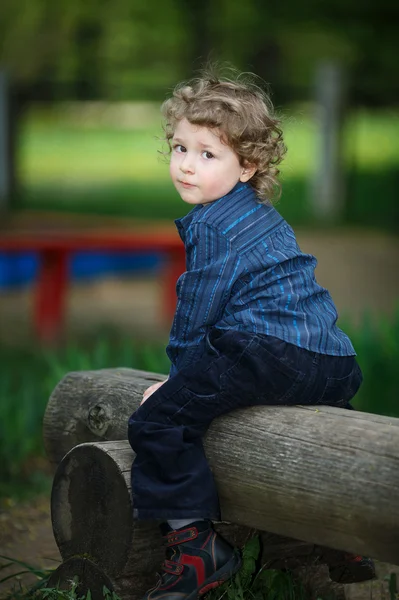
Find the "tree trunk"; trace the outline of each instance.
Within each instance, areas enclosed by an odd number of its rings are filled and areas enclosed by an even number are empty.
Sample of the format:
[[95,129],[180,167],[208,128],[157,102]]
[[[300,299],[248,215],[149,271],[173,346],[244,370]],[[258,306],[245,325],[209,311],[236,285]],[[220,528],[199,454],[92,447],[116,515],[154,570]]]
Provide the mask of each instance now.
[[316,218],[327,223],[339,222],[342,218],[345,204],[345,192],[344,187],[342,137],[344,117],[344,103],[345,97],[344,86],[344,75],[342,66],[334,62],[323,61],[318,64],[316,74],[316,122],[318,127],[317,136],[317,147],[314,159],[316,171],[313,177],[313,183],[311,196],[313,213]]
[[[164,558],[158,526],[154,523],[132,520],[133,509],[130,485],[130,469],[134,454],[125,441],[110,442],[81,444],[70,451],[61,462],[54,480],[51,503],[52,517],[55,538],[64,562],[52,576],[50,584],[66,587],[75,575],[79,580],[79,594],[84,596],[90,588],[93,600],[102,598],[102,589],[104,585],[122,597],[137,600],[155,583],[155,574]],[[316,596],[321,590],[335,593],[342,596],[342,586],[330,582],[321,565],[323,555],[322,550],[310,544],[263,532],[261,562],[275,568],[287,568],[300,571],[301,577],[312,583],[317,582]],[[254,534],[254,529],[224,522],[216,524],[216,529],[234,545],[240,547]],[[330,563],[335,559],[330,555]],[[320,573],[319,577],[315,576],[316,571]]]

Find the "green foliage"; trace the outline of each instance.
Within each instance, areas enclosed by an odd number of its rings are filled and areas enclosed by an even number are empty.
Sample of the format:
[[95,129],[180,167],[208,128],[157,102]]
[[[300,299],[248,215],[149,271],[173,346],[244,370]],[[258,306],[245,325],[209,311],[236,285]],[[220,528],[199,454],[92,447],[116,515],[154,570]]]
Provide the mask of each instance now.
[[392,318],[380,316],[377,320],[369,314],[365,316],[360,327],[354,328],[345,324],[341,326],[350,335],[358,356],[358,361],[361,367],[364,378],[363,384],[353,401],[354,408],[360,410],[399,418],[397,367],[399,363],[399,306]]
[[[92,600],[92,596],[90,590],[85,594],[79,594],[78,583],[78,579],[74,578],[70,583],[69,587],[65,589],[46,587],[53,570],[40,570],[24,562],[4,556],[0,555],[0,559],[5,559],[9,562],[0,565],[0,571],[7,568],[11,565],[17,564],[25,568],[22,571],[0,578],[0,585],[6,583],[7,581],[15,579],[17,582],[7,596],[5,600]],[[19,578],[26,574],[31,574],[35,575],[38,581],[32,586],[28,588],[21,584]],[[104,586],[103,589],[103,600],[120,600],[119,596],[113,591],[112,592]]]
[[[24,3],[24,11],[20,11],[20,4],[10,0],[3,0],[0,5],[0,36],[2,43],[0,50],[0,62],[11,70],[15,80],[26,85],[31,85],[44,78],[47,84],[49,72],[51,73],[53,93],[56,97],[60,83],[65,96],[79,88],[90,95],[101,94],[111,98],[131,98],[141,87],[141,94],[165,88],[171,80],[178,77],[179,57],[182,48],[187,42],[187,28],[174,0],[165,0],[161,10],[154,10],[153,6],[144,0],[129,3],[125,0],[114,0],[112,4],[91,0],[82,3],[78,0],[62,0],[56,3],[46,0],[34,0]],[[27,46],[32,50],[28,54],[22,50]],[[162,52],[158,51],[161,42]]]
[[[357,79],[366,101],[386,101],[388,91],[391,101],[395,102],[396,53],[395,7],[390,0],[367,4],[353,3],[349,6],[341,1],[310,2],[305,6],[290,0],[283,4],[247,0],[244,10],[241,0],[206,0],[200,3],[171,0],[154,2],[118,0],[112,2],[68,0],[31,0],[22,4],[13,0],[3,0],[0,4],[0,62],[11,69],[17,81],[30,85],[51,80],[51,96],[57,95],[57,84],[64,83],[64,95],[74,91],[103,95],[109,97],[131,98],[140,86],[142,99],[154,88],[166,87],[180,75],[191,70],[193,59],[203,60],[211,51],[215,57],[234,61],[243,68],[257,71],[269,81],[296,84],[300,91],[311,79],[315,60],[325,58],[340,61]],[[376,23],[380,34],[377,49],[374,43]]]
[[23,474],[23,463],[28,458],[42,453],[42,443],[40,437],[42,416],[48,397],[47,392],[49,388],[48,378],[49,374],[42,357],[26,351],[15,351],[3,349],[0,353],[0,434],[1,443],[0,450],[0,496],[2,487],[10,480],[18,480]]
[[[38,350],[2,349],[0,355],[0,497],[13,493],[23,493],[25,488],[44,489],[47,483],[35,465],[35,458],[44,455],[42,436],[42,419],[50,395],[55,386],[68,372],[73,371],[107,368],[128,367],[150,371],[168,373],[169,363],[164,350],[164,344],[134,342],[128,338],[105,333],[96,338],[95,342],[71,342],[58,351]],[[18,490],[19,482],[23,487]]]
[[[6,556],[0,555],[0,560],[6,560],[6,563],[0,563],[0,572],[13,565],[17,565],[23,569],[21,571],[0,578],[0,585],[5,583],[10,580],[15,580],[13,587],[6,600],[21,600],[27,596],[32,597],[43,587],[45,586],[51,573],[51,570],[44,569],[39,569],[25,562]],[[28,591],[21,583],[19,578],[27,574],[34,575],[38,580]]]
[[[63,105],[50,109],[32,109],[21,123],[19,154],[21,189],[16,201],[18,206],[26,208],[105,214],[126,215],[136,218],[174,219],[183,215],[187,210],[172,185],[165,162],[158,154],[163,145],[157,137],[161,135],[161,121],[158,104],[150,103],[139,105],[132,103],[127,106],[128,116],[137,124],[131,128],[122,127],[123,121],[115,123],[115,106],[104,104],[95,114],[83,105]],[[397,146],[399,135],[399,120],[395,112],[357,112],[350,113],[345,129],[344,160],[348,201],[342,222],[382,228],[393,231],[399,219],[399,206],[396,195],[396,185],[399,169]],[[277,208],[289,222],[296,226],[313,224],[312,208],[309,201],[310,183],[317,150],[317,134],[315,120],[308,108],[292,107],[283,118],[284,135],[289,151],[281,166],[282,196]],[[109,110],[113,116],[110,121]]]
[[388,588],[390,596],[390,600],[399,600],[399,591],[397,585],[397,577],[396,573],[392,573],[385,578],[388,580]]
[[259,570],[260,544],[259,536],[254,536],[245,545],[242,552],[242,565],[240,570],[232,579],[216,589],[210,592],[206,595],[207,600],[218,600],[225,597],[229,600],[307,600],[307,595],[301,583],[294,580],[291,573],[262,567]]
[[[42,588],[33,595],[34,600],[92,600],[92,596],[90,590],[85,594],[79,596],[78,589],[78,582],[76,578],[71,584],[69,589],[47,588]],[[103,600],[120,600],[120,598],[113,590],[112,592],[104,586],[103,589]]]
[[[259,536],[254,536],[245,545],[242,551],[242,566],[239,572],[229,581],[206,595],[206,600],[218,600],[224,596],[228,600],[307,600],[307,596],[302,585],[294,580],[289,572],[259,568],[260,544]],[[24,563],[0,556],[10,562],[0,566],[0,569],[8,567],[10,563],[16,563],[22,565],[26,569],[19,574],[30,572],[38,576],[38,582],[31,590],[26,590],[21,587],[8,597],[8,600],[23,600],[29,598],[36,600],[91,600],[90,589],[86,595],[79,595],[78,582],[75,578],[68,589],[49,588],[45,586],[51,573],[50,571],[40,571]],[[104,587],[103,592],[104,600],[119,600],[118,596]],[[0,584],[9,578],[0,579]]]
[[[272,569],[268,569],[264,566],[259,567],[260,551],[260,541],[259,536],[254,536],[247,542],[242,550],[242,565],[240,571],[230,580],[216,589],[209,592],[204,596],[206,600],[257,600],[309,600],[309,596],[302,584],[294,579],[290,572]],[[0,579],[0,585],[13,578],[17,578],[26,573],[34,574],[38,580],[36,584],[27,589],[19,582],[9,594],[5,600],[93,600],[90,591],[80,596],[78,588],[78,578],[73,578],[68,589],[50,588],[46,586],[53,570],[40,570],[24,562],[0,555],[0,559],[6,559],[6,563],[0,565],[0,571],[15,563],[25,569],[20,572]],[[399,600],[396,573],[392,573],[385,578],[388,583],[390,600]],[[119,595],[103,586],[103,600],[120,600]]]

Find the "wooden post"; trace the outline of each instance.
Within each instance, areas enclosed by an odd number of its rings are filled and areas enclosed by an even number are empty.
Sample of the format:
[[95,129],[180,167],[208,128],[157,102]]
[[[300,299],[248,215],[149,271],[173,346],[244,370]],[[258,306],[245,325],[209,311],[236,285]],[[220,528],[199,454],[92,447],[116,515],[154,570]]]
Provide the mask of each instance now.
[[338,64],[330,62],[321,62],[316,68],[316,118],[317,129],[316,150],[314,158],[315,169],[311,197],[313,214],[320,221],[331,223],[337,221],[341,217],[344,204],[344,193],[343,160],[341,143],[343,119],[343,98],[344,94],[343,71]]
[[185,251],[182,243],[181,249],[170,251],[167,255],[167,261],[163,268],[162,279],[162,289],[164,290],[162,298],[163,304],[162,309],[165,322],[172,323],[176,308],[177,299],[176,292],[176,285],[178,278],[186,271],[185,255]]
[[34,321],[35,331],[38,338],[43,344],[53,344],[60,340],[64,316],[64,305],[68,279],[68,253],[62,250],[57,251],[49,250],[43,250],[40,254],[40,268],[39,277],[36,286],[36,292],[34,314]]

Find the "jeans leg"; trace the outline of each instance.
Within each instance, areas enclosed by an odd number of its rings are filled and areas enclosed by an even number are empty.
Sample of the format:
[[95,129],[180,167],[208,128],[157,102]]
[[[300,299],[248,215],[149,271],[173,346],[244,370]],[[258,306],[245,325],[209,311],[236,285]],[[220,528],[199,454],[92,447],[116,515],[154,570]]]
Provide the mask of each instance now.
[[132,467],[132,484],[134,515],[138,519],[220,518],[219,502],[215,483],[204,452],[202,438],[210,424],[215,418],[236,408],[237,404],[223,389],[223,375],[232,369],[242,360],[253,341],[253,335],[227,334],[226,346],[218,350],[207,340],[207,349],[200,361],[184,369],[163,384],[130,418],[128,432],[129,441],[137,456]]
[[128,434],[129,441],[137,456],[132,467],[132,485],[134,512],[135,517],[141,519],[203,518],[218,519],[220,515],[219,504],[215,483],[204,452],[202,438],[212,420],[230,408],[223,400],[221,394],[213,394],[206,396],[198,396],[184,386],[178,375],[161,386],[129,419]]

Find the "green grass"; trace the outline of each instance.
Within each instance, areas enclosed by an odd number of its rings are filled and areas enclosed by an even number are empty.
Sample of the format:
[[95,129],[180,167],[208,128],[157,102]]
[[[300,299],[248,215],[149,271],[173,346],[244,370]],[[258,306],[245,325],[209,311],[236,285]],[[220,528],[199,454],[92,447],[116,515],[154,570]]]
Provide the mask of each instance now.
[[42,420],[49,397],[55,386],[68,371],[119,367],[123,366],[156,372],[167,373],[169,369],[169,363],[164,350],[165,343],[134,342],[128,338],[109,334],[97,334],[95,342],[88,340],[77,343],[71,342],[65,348],[53,351],[37,348],[26,349],[2,348],[0,354],[0,498],[10,496],[21,498],[31,491],[38,492],[48,490],[48,478],[42,474],[40,457],[44,456],[42,436]]
[[364,317],[361,328],[354,329],[349,326],[345,326],[345,330],[349,333],[358,355],[358,360],[364,376],[363,384],[353,400],[354,407],[359,410],[399,418],[398,385],[397,368],[399,364],[399,306],[394,316],[390,319],[382,317],[376,318],[369,314]]
[[[262,567],[259,563],[260,553],[260,543],[259,536],[253,536],[245,545],[242,550],[242,565],[238,573],[230,580],[217,589],[210,592],[205,596],[207,600],[218,600],[224,597],[227,600],[309,600],[309,596],[301,582],[293,578],[292,573]],[[72,580],[68,589],[48,588],[47,583],[51,571],[40,571],[23,562],[0,556],[0,559],[8,560],[0,569],[5,568],[15,562],[24,569],[18,574],[33,573],[37,578],[39,582],[28,591],[21,586],[15,587],[15,591],[8,596],[8,600],[21,600],[29,598],[37,600],[91,600],[91,592],[83,593],[79,590],[78,580]],[[119,596],[104,587],[103,594],[104,600],[120,600]],[[0,584],[8,579],[0,577]]]
[[[29,112],[22,123],[19,141],[19,176],[21,184],[17,205],[21,207],[126,215],[137,217],[173,219],[185,213],[188,209],[179,199],[169,179],[167,164],[159,154],[162,144],[157,138],[161,135],[160,118],[152,105],[149,118],[139,127],[125,129],[101,125],[93,121],[71,119],[68,112],[60,110],[47,113],[36,110]],[[346,124],[343,143],[347,197],[344,221],[392,229],[399,220],[399,211],[396,192],[399,180],[399,120],[396,113],[387,111],[378,113],[357,112],[350,115]],[[282,165],[283,196],[278,208],[294,225],[312,222],[312,208],[309,202],[309,195],[318,152],[317,131],[308,107],[292,112],[287,108],[284,117],[284,128],[288,154]]]
[[[242,549],[242,565],[239,571],[233,578],[216,589],[209,592],[205,595],[206,600],[270,600],[309,600],[311,595],[299,579],[289,571],[270,569],[260,563],[261,546],[259,536],[256,535],[249,539]],[[28,590],[19,583],[14,585],[14,590],[7,596],[7,600],[81,600],[92,600],[90,590],[86,593],[80,592],[78,579],[71,580],[69,587],[64,589],[46,587],[52,570],[39,570],[26,563],[0,555],[0,560],[8,561],[0,565],[0,571],[12,564],[18,564],[22,569],[18,575],[22,575],[26,573],[34,574],[37,578],[37,583]],[[398,596],[397,578],[395,573],[391,573],[384,579],[388,582],[389,600],[397,600]],[[103,587],[103,600],[120,600],[118,594]],[[335,596],[330,594],[328,596],[318,597],[317,600],[334,600]],[[0,574],[0,584],[18,576],[14,575],[2,578]]]
[[[116,182],[121,178],[125,180],[164,182],[168,180],[168,169],[157,153],[163,147],[159,138],[162,134],[161,119],[157,116],[147,120],[145,127],[128,129],[100,126],[94,122],[90,127],[84,123],[68,120],[68,115],[59,110],[47,115],[33,111],[27,114],[21,130],[20,145],[21,176],[28,186],[43,182],[93,183]],[[399,165],[399,115],[392,112],[380,113],[357,112],[350,115],[345,128],[343,145],[346,164],[356,163],[361,170],[371,169],[376,171]],[[315,164],[318,149],[316,125],[308,109],[291,114],[288,109],[283,117],[283,126],[288,152],[281,169],[287,178],[311,174]]]

